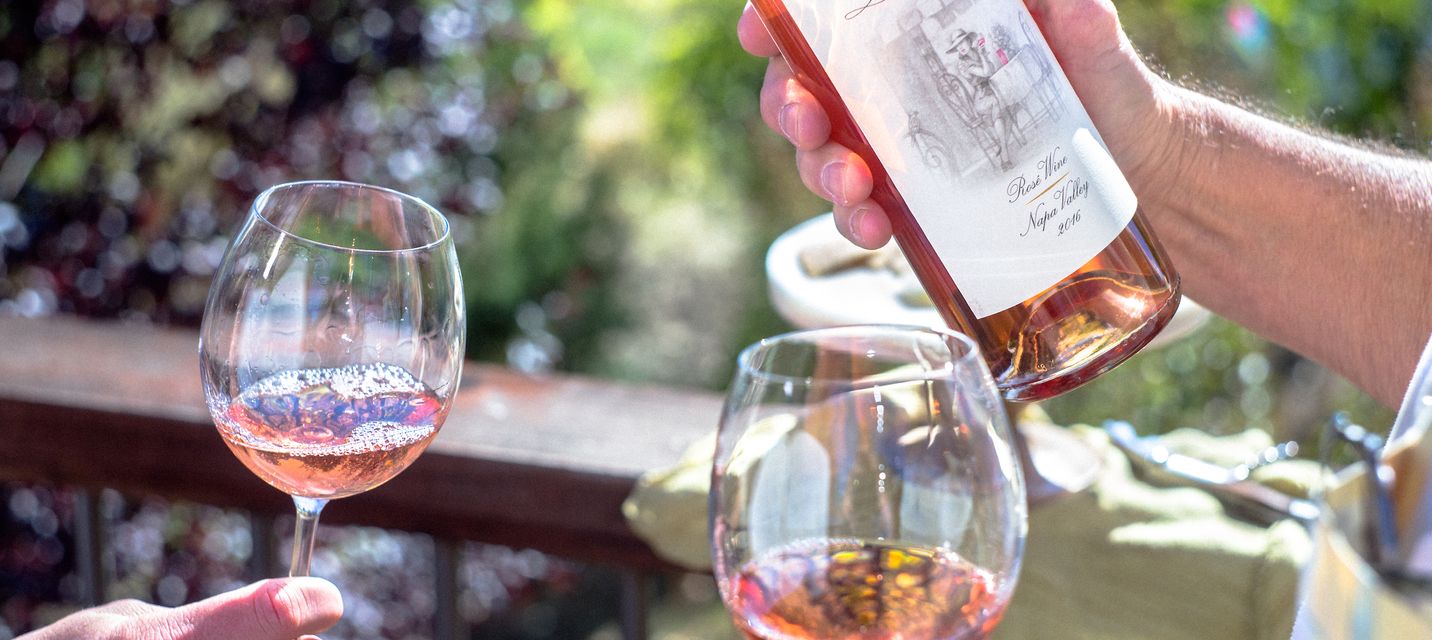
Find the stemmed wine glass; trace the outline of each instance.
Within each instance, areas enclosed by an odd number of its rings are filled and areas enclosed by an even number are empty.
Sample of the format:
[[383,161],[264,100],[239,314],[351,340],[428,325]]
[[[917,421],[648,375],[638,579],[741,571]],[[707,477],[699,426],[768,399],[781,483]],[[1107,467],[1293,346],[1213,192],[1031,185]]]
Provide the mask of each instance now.
[[896,640],[904,638],[943,640],[986,637],[996,625],[1015,586],[1026,530],[1024,486],[1006,415],[990,375],[973,342],[963,335],[909,327],[863,326],[800,332],[763,340],[742,352],[720,425],[710,501],[714,569],[724,601],[740,630],[755,640]]
[[281,184],[260,194],[231,244],[210,289],[201,329],[200,350],[201,371],[208,408],[224,441],[244,465],[272,486],[291,495],[298,511],[290,575],[308,575],[319,513],[329,500],[361,493],[386,482],[410,465],[434,438],[449,411],[461,374],[465,328],[462,286],[448,223],[439,211],[417,198],[387,189],[353,183],[328,181]]

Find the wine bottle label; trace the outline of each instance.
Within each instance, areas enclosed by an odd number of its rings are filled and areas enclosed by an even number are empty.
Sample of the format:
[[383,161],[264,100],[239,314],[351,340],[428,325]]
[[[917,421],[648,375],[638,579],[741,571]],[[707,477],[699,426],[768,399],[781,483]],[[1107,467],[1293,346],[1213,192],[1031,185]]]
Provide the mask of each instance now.
[[787,8],[974,315],[983,318],[1024,302],[1069,276],[1108,246],[1132,220],[1138,202],[1021,0],[784,0]]

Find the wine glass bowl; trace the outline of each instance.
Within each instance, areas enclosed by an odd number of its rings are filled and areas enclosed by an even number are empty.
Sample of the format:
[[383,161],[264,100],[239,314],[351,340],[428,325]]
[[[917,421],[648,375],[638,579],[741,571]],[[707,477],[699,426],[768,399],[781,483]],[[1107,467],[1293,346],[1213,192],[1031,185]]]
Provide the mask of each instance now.
[[710,513],[715,572],[724,601],[742,632],[759,640],[818,638],[829,640],[961,639],[983,637],[994,629],[1014,588],[1026,532],[1024,487],[1002,402],[974,343],[962,335],[916,328],[877,326],[837,328],[795,333],[763,341],[742,352],[722,420],[714,463]]
[[[207,406],[224,441],[244,465],[269,484],[295,497],[302,533],[305,517],[314,523],[325,501],[361,493],[390,480],[413,462],[436,436],[451,406],[461,373],[465,327],[461,282],[447,221],[437,210],[417,198],[386,189],[345,182],[303,182],[276,186],[260,194],[232,242],[212,285],[201,329],[200,359]],[[307,572],[300,547],[311,548],[311,529],[296,545],[294,573]]]

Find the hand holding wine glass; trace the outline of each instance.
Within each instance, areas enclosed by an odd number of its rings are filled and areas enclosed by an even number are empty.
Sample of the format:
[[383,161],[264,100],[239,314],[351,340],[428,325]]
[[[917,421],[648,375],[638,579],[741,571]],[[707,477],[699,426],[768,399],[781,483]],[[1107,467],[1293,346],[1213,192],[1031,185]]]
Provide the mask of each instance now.
[[433,440],[448,413],[461,373],[465,329],[461,281],[447,222],[437,210],[416,198],[381,188],[342,182],[307,182],[276,186],[260,195],[233,241],[210,291],[201,333],[201,371],[209,409],[226,444],[249,469],[274,487],[293,496],[298,513],[290,575],[307,575],[319,512],[329,500],[361,493],[388,481],[409,466]]
[[1015,586],[1026,528],[1024,487],[1004,410],[990,376],[973,343],[956,334],[900,327],[846,327],[791,334],[763,341],[742,352],[720,428],[714,467],[710,513],[715,572],[724,600],[740,630],[756,640],[894,640],[900,638],[946,640],[986,637],[998,622]]

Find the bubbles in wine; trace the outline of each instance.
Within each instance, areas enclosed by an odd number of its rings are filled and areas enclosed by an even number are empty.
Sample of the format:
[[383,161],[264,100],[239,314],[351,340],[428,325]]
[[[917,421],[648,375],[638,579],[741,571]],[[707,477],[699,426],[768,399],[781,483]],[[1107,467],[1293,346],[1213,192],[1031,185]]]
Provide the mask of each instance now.
[[407,446],[432,434],[435,428],[433,417],[442,403],[424,384],[403,368],[385,364],[368,364],[334,368],[284,371],[264,378],[245,389],[230,410],[229,434],[246,446],[264,449],[281,449],[292,455],[350,455]]
[[445,416],[444,401],[407,370],[384,363],[331,368],[284,371],[264,378],[246,388],[220,415],[219,431],[241,462],[270,484],[289,494],[331,499],[362,492],[386,482],[412,463],[433,439]]

